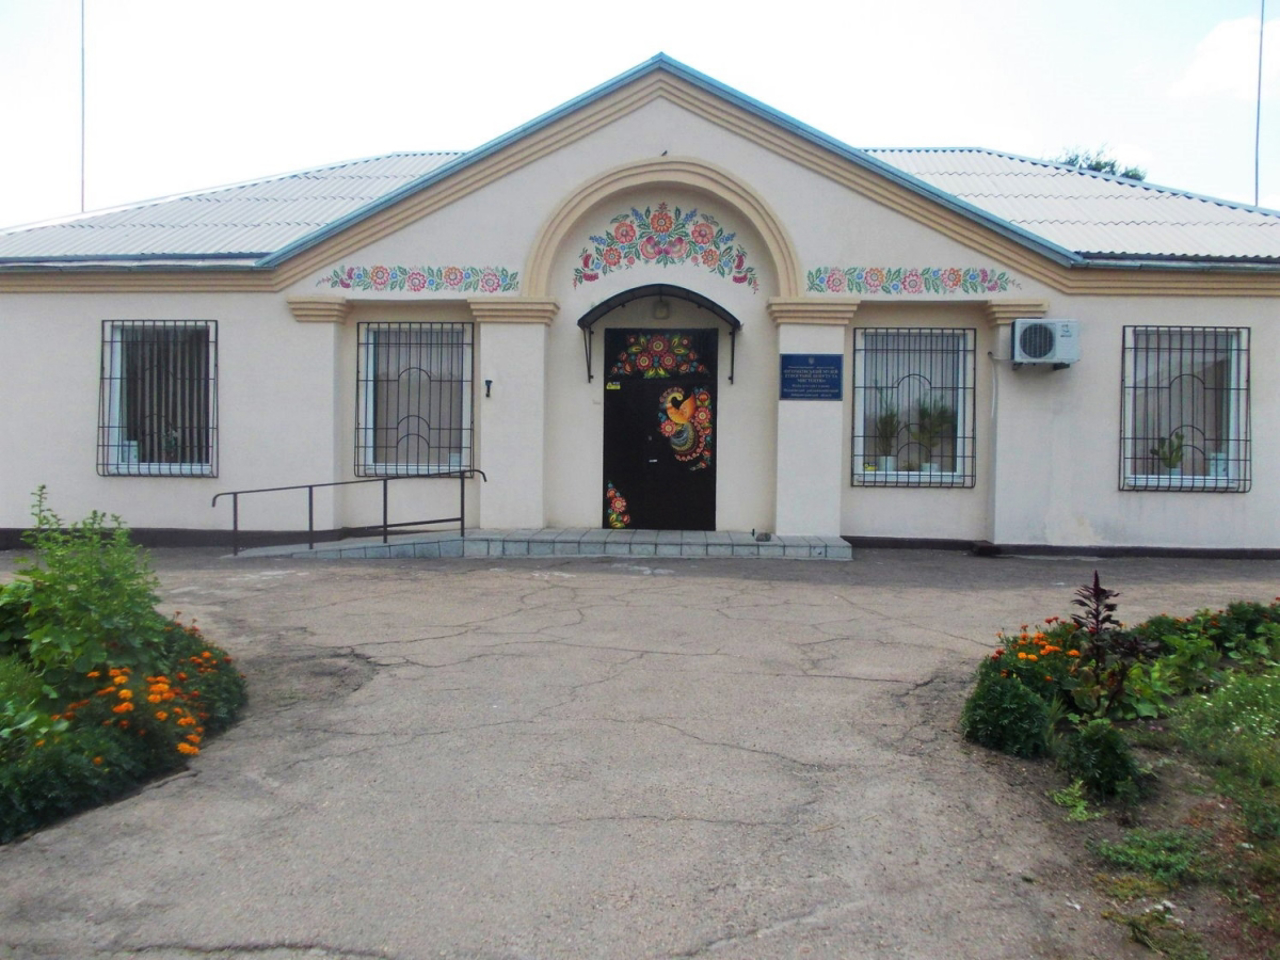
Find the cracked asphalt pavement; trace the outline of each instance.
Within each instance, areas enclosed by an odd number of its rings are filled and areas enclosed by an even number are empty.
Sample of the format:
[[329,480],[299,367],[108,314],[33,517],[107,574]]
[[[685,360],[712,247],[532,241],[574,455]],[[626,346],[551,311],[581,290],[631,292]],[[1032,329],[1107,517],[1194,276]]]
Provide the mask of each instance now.
[[[1046,823],[1045,800],[1010,781],[1011,763],[962,742],[955,724],[974,667],[996,644],[995,631],[1068,611],[1072,591],[1098,568],[1127,619],[1276,594],[1280,563],[1211,560],[986,558],[934,551],[858,551],[853,562],[571,559],[442,561],[231,560],[209,550],[154,550],[166,612],[178,608],[241,660],[253,698],[241,724],[206,746],[189,770],[0,849],[0,958],[405,958],[913,958],[1107,958],[1135,956],[1087,886],[1073,885],[1072,852]],[[0,554],[0,577],[12,571],[13,557]]]

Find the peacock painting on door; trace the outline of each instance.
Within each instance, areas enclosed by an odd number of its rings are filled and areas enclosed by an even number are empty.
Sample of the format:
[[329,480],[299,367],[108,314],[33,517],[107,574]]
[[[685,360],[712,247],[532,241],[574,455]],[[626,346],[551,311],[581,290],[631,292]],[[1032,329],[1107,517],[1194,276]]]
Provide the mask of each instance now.
[[645,330],[610,329],[605,332],[603,488],[603,526],[618,529],[715,530],[715,421],[717,329]]

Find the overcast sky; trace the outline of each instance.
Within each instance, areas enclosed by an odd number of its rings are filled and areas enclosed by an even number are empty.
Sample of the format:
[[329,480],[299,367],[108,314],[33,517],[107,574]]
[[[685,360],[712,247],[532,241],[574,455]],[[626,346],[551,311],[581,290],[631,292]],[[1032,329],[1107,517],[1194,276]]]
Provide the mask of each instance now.
[[[844,0],[622,3],[363,0],[86,0],[87,90],[85,205],[91,210],[398,150],[471,149],[661,52],[856,147],[979,146],[1048,158],[1068,147],[1107,148],[1123,162],[1147,168],[1149,181],[1248,204],[1253,199],[1259,0]],[[80,208],[80,0],[0,0],[0,227],[76,213]],[[1263,77],[1261,205],[1280,209],[1280,0],[1270,0]]]

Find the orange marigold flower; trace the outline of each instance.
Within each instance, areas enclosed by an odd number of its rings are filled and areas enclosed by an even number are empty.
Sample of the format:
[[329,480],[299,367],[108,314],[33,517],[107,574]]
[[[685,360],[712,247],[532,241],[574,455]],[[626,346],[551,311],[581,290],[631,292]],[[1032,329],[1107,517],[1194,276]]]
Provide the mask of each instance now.
[[92,759],[93,765],[101,765],[103,762],[103,756],[96,756]]
[[1019,652],[1017,655],[1018,659],[1023,660],[1027,659],[1028,655],[1024,652]]
[[185,681],[189,678],[185,672],[178,672],[177,675],[178,680]]
[[197,721],[193,718],[188,716],[180,719],[176,722],[180,726],[195,726]]
[[92,678],[99,678],[101,675],[100,671],[96,670],[87,672],[85,677]]
[[176,745],[179,752],[185,755],[197,755],[200,751],[198,747],[185,742],[181,742]]
[[1028,660],[1034,662],[1038,660],[1038,656],[1035,654],[1028,654],[1026,658]]
[[62,719],[62,714],[52,714],[49,719],[56,721]]
[[118,668],[109,668],[108,673],[109,677],[114,677],[120,674],[121,670]]
[[1077,649],[1067,650],[1067,656],[1072,657],[1080,657],[1080,653]]
[[97,691],[96,695],[100,696],[104,696],[112,694],[117,690],[114,686],[108,686]]
[[1053,681],[1053,677],[1047,674],[1044,678],[1046,682],[1051,682]]
[[158,694],[153,693],[148,696],[147,699],[149,703],[156,704],[162,702],[162,697]]
[[187,735],[184,739],[193,744],[199,744],[202,738],[199,734],[192,733],[192,734]]
[[122,714],[133,710],[134,706],[131,702],[125,701],[112,708],[112,713]]
[[157,720],[164,721],[168,719],[168,712],[161,710],[155,712],[155,716]]
[[133,691],[127,688],[123,688],[118,691],[119,698],[123,700],[130,700],[133,696]]
[[44,746],[46,742],[45,739],[40,739],[35,742],[35,747],[40,747]]
[[128,678],[123,674],[119,674],[114,677],[113,682],[116,685],[120,685],[126,683]]
[[1047,639],[1046,634],[1041,631],[1037,631],[1034,635],[1034,639],[1038,641]]

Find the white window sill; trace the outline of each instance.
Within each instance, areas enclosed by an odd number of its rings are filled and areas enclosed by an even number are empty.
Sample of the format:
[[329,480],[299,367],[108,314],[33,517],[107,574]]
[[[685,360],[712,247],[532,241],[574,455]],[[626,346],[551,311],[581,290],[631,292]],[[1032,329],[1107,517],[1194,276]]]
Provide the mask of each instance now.
[[1240,482],[1236,479],[1228,477],[1215,477],[1199,475],[1134,475],[1124,479],[1124,488],[1131,490],[1174,491],[1202,490],[1209,491],[1232,491],[1240,488]]
[[966,481],[962,473],[951,471],[904,470],[884,471],[872,469],[864,469],[854,480],[859,485],[892,486],[964,486]]
[[167,476],[212,477],[214,472],[209,464],[142,463],[141,463],[129,463],[125,464],[109,464],[106,469],[108,476],[163,477]]

